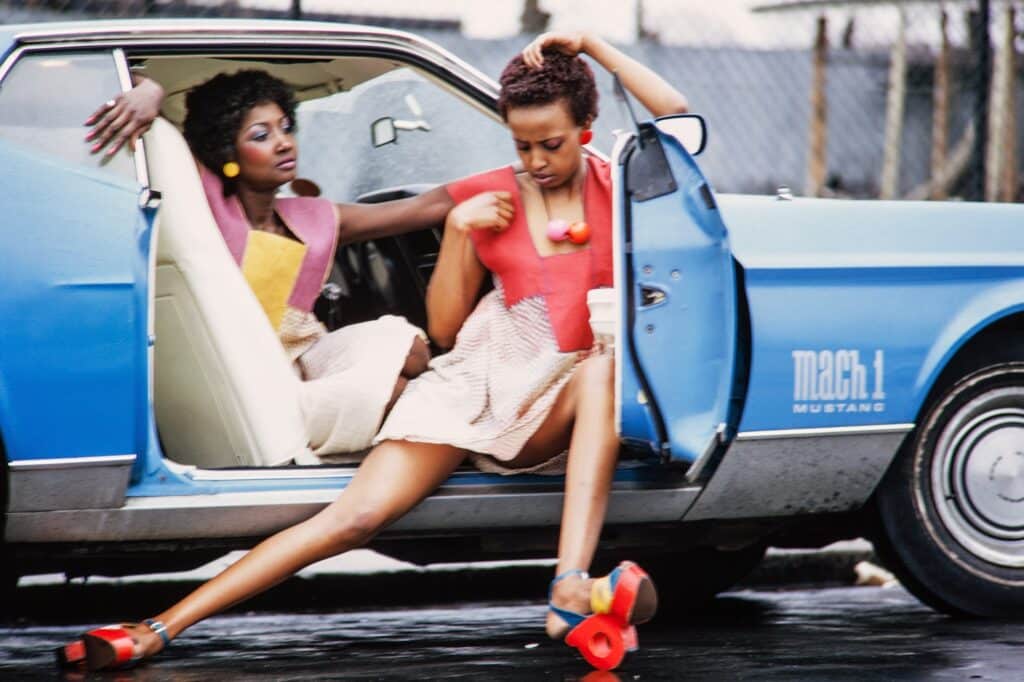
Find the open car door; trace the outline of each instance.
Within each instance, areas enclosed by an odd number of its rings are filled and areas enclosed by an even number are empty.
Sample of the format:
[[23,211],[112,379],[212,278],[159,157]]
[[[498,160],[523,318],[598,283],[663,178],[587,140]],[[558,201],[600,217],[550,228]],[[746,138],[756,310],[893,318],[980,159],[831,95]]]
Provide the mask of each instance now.
[[[615,255],[616,278],[619,285],[619,342],[616,348],[617,394],[620,435],[626,443],[649,443],[667,460],[687,463],[702,462],[718,454],[734,433],[739,414],[739,401],[735,399],[738,319],[737,274],[725,228],[710,187],[687,147],[697,154],[704,145],[704,120],[693,116],[677,116],[639,124],[636,133],[621,134],[612,157],[617,241]],[[681,131],[698,124],[700,140],[690,139]]]

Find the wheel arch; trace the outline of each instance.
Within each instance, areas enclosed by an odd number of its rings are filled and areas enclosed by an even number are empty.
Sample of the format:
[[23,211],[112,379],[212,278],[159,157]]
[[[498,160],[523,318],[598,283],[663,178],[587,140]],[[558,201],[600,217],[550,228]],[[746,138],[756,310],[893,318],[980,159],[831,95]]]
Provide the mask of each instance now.
[[[990,314],[986,319],[980,320],[951,343],[943,344],[941,339],[934,344],[918,376],[918,397],[914,423],[919,426],[938,397],[960,379],[974,370],[986,365],[1013,359],[1024,360],[1024,302]],[[904,450],[913,442],[917,426],[903,440],[900,446],[893,454],[886,471],[894,467],[904,454]],[[869,498],[869,505],[876,494],[881,478]],[[1024,301],[1024,291],[1020,291],[1021,301]]]
[[967,373],[984,365],[1008,359],[1007,352],[1017,345],[1024,345],[1024,285],[1009,287],[1001,287],[966,306],[953,316],[929,350],[915,380],[916,422],[920,421],[936,397]]

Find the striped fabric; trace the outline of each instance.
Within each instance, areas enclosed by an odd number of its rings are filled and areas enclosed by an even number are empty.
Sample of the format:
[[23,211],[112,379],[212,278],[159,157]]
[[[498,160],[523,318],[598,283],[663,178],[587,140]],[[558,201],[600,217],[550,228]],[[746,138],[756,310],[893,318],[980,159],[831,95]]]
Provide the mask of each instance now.
[[[579,363],[590,351],[560,352],[547,313],[543,298],[539,296],[523,299],[506,309],[500,277],[494,276],[495,288],[482,299],[462,327],[451,351],[432,360],[428,371],[411,381],[391,412],[374,441],[403,440],[454,445],[476,454],[472,459],[480,469],[504,473],[525,473],[524,469],[510,469],[500,464],[514,458],[547,417],[559,393]],[[529,470],[536,473],[557,473],[565,465],[563,456]]]

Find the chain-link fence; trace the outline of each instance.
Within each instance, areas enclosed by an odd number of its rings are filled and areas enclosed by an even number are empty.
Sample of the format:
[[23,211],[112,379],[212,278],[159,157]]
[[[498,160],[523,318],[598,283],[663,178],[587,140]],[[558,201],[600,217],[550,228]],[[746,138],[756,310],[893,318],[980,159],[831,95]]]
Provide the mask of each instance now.
[[[797,194],[875,198],[958,198],[1024,201],[1022,118],[1024,114],[1024,78],[1017,52],[1021,47],[1024,1],[984,0],[898,2],[890,0],[724,0],[715,3],[636,0],[632,3],[610,3],[640,38],[623,48],[677,85],[709,122],[710,142],[701,164],[719,191],[770,192],[785,184]],[[526,35],[490,40],[471,39],[462,34],[457,10],[442,18],[386,17],[328,11],[343,3],[290,0],[91,0],[0,0],[0,23],[107,17],[258,16],[388,24],[423,34],[496,77],[507,60],[530,38]],[[583,0],[525,0],[519,27],[528,32],[591,23],[595,14]],[[598,133],[630,125],[611,95],[610,79],[601,75],[602,111]]]

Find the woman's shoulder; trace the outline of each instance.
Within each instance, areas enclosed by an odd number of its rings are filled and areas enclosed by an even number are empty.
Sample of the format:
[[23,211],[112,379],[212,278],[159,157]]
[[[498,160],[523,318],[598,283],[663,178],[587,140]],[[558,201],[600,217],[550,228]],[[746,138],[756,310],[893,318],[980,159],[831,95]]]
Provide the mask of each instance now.
[[516,187],[515,172],[513,166],[506,165],[468,176],[446,183],[445,188],[454,202],[459,203],[477,194],[487,191],[514,191]]

